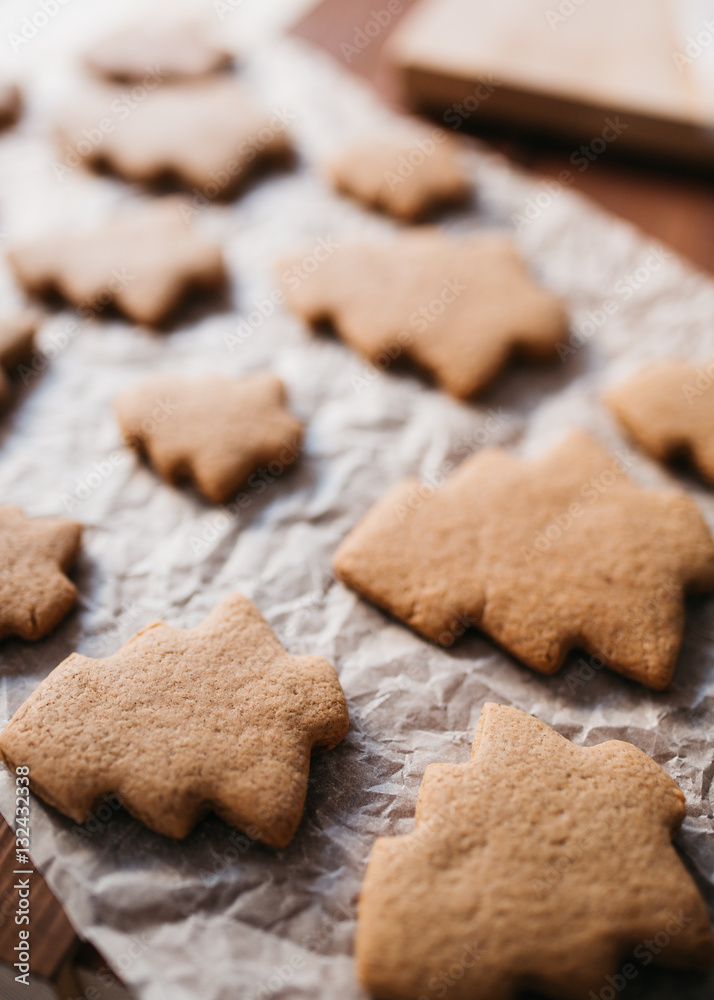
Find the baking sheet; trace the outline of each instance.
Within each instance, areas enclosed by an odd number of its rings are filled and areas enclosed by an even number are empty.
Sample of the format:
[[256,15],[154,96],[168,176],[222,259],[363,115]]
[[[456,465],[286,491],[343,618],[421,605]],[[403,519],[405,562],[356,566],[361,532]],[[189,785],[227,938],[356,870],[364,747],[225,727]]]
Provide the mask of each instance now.
[[[312,164],[358,135],[403,128],[364,87],[321,54],[266,31],[256,40],[242,73],[267,106],[288,110],[301,161],[297,169],[263,180],[235,203],[201,207],[195,224],[222,241],[234,280],[232,306],[155,336],[112,318],[79,325],[70,309],[47,318],[40,338],[50,354],[0,429],[0,497],[37,515],[71,513],[87,526],[77,573],[79,607],[52,636],[37,644],[8,641],[1,650],[0,722],[2,726],[41,679],[73,649],[93,657],[111,654],[140,627],[159,616],[177,627],[195,626],[228,592],[239,590],[255,601],[290,652],[324,655],[335,665],[350,704],[351,730],[341,747],[313,760],[304,820],[292,845],[280,853],[250,842],[213,817],[180,844],[156,836],[120,811],[104,810],[83,828],[32,800],[32,854],[79,930],[98,947],[140,1000],[255,1000],[271,997],[355,1000],[361,996],[352,961],[355,901],[374,837],[409,831],[423,769],[433,761],[466,761],[480,707],[487,698],[525,709],[582,745],[622,737],[652,755],[684,788],[689,812],[678,843],[711,907],[714,903],[714,849],[711,793],[714,674],[714,599],[691,601],[681,658],[671,691],[659,695],[607,672],[582,673],[576,656],[557,677],[542,677],[521,666],[474,632],[446,651],[426,642],[334,582],[330,560],[339,541],[389,486],[410,473],[434,480],[476,448],[503,443],[525,456],[539,454],[573,427],[585,427],[611,448],[630,449],[602,407],[601,392],[652,358],[677,354],[703,362],[714,356],[714,285],[663,248],[561,186],[526,178],[474,143],[463,152],[480,194],[473,210],[448,217],[444,225],[459,233],[491,225],[513,230],[536,275],[567,299],[573,318],[572,354],[545,370],[511,370],[475,405],[460,404],[410,374],[377,372],[334,338],[313,335],[281,307],[265,317],[280,255],[331,240],[388,235],[395,226],[332,194]],[[258,494],[239,517],[166,485],[122,447],[110,400],[123,388],[156,372],[248,372],[270,366],[286,381],[292,409],[308,423],[305,454],[298,466]],[[57,108],[82,81],[70,74],[71,57],[101,21],[99,14],[78,33],[57,23],[50,57],[35,57],[30,112],[18,131],[0,137],[0,230],[6,243],[55,223],[77,225],[144,196],[118,181],[77,173],[58,183],[47,133]],[[712,996],[714,981],[640,968],[625,996],[701,1000]],[[714,498],[695,481],[675,478],[635,451],[631,476],[649,487],[677,482],[694,497],[714,528]],[[0,811],[12,815],[13,781],[0,773]],[[5,270],[0,275],[2,309],[20,300]],[[97,485],[96,469],[113,468]]]

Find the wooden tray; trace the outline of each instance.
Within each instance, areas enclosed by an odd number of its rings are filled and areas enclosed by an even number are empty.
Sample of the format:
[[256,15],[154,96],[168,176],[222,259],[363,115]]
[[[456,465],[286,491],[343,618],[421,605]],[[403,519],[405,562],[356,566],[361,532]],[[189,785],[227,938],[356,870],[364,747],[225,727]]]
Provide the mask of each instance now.
[[697,31],[689,35],[677,19],[683,7],[674,0],[478,0],[422,0],[406,14],[389,41],[385,52],[397,70],[407,102],[416,109],[454,117],[462,106],[475,118],[568,137],[587,146],[615,142],[621,147],[697,164],[714,164],[714,99],[702,70],[714,53],[714,10],[709,24],[696,22]]

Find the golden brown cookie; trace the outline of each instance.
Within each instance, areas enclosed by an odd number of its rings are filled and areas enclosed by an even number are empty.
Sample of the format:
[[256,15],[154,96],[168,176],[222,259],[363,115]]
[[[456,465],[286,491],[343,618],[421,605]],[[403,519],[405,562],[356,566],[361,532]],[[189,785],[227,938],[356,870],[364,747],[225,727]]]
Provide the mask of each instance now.
[[477,626],[529,667],[546,674],[557,672],[569,651],[578,647],[599,658],[611,669],[659,691],[671,682],[681,642],[684,620],[684,592],[714,590],[714,542],[695,503],[679,491],[645,491],[627,478],[626,471],[634,459],[626,454],[611,455],[586,434],[577,431],[539,459],[525,463],[500,449],[485,449],[466,459],[444,486],[436,490],[410,478],[396,486],[370,510],[339,547],[333,562],[339,579],[431,640],[448,646],[470,626]]
[[682,457],[689,459],[704,478],[714,484],[714,365],[697,367],[680,360],[670,360],[653,364],[609,394],[607,401],[612,411],[633,439],[655,458],[663,462]]
[[54,517],[28,518],[19,507],[1,506],[0,511],[0,640],[13,635],[28,640],[39,640],[54,629],[74,605],[77,597],[77,589],[66,575],[74,562],[80,546],[82,528],[78,523]]
[[714,947],[706,905],[670,841],[685,817],[685,799],[677,785],[649,756],[626,742],[610,741],[591,747],[579,747],[534,718],[516,709],[486,702],[477,725],[470,762],[463,764],[432,764],[426,770],[417,802],[414,832],[405,836],[379,838],[374,845],[360,896],[356,950],[360,980],[369,993],[391,1000],[414,1000],[443,994],[453,1000],[512,1000],[529,988],[561,1000],[584,1000],[617,995],[612,985],[637,977],[640,963],[706,969],[714,958]]
[[157,79],[139,103],[120,88],[98,87],[67,112],[59,126],[61,157],[58,168],[72,169],[78,163],[108,169],[127,180],[145,184],[172,182],[186,187],[209,199],[230,198],[260,167],[285,161],[292,153],[287,128],[293,114],[283,108],[265,110],[259,107],[232,76],[221,75],[217,77],[166,84]]
[[553,358],[568,326],[562,302],[532,281],[512,241],[501,236],[454,239],[434,231],[403,233],[391,241],[379,244],[342,244],[307,269],[306,262],[315,258],[298,255],[282,263],[281,274],[289,307],[309,324],[331,323],[343,340],[381,369],[404,355],[432,374],[441,386],[458,398],[469,398],[491,382],[514,354],[536,361]]
[[443,132],[443,139],[438,141],[428,135],[411,143],[386,140],[375,140],[361,143],[349,148],[328,164],[328,173],[337,190],[352,196],[369,207],[376,208],[405,221],[416,221],[435,210],[464,202],[470,192],[470,185],[453,146]]
[[28,310],[15,316],[0,319],[0,413],[8,406],[12,393],[11,377],[19,366],[28,362],[32,355],[35,335],[38,324],[38,315],[32,311]]
[[0,129],[8,127],[14,124],[18,119],[20,115],[22,107],[22,102],[20,90],[16,85],[0,81]]
[[85,56],[85,66],[98,76],[111,81],[122,83],[141,82],[151,69],[162,79],[195,78],[211,74],[231,64],[231,53],[215,42],[203,22],[179,23],[157,25],[138,24],[98,43]]
[[119,309],[132,321],[150,326],[160,325],[171,318],[181,303],[194,291],[218,291],[225,286],[226,272],[220,248],[197,234],[181,213],[186,204],[176,198],[167,198],[127,209],[93,230],[80,234],[52,235],[12,248],[8,256],[18,280],[29,294],[40,296],[56,293],[77,307],[83,319],[94,319],[110,305]]
[[17,712],[0,737],[0,753],[8,767],[30,766],[30,787],[52,806],[81,824],[104,794],[116,793],[127,810],[155,832],[182,839],[211,809],[227,822],[266,844],[282,849],[290,842],[299,824],[305,799],[311,753],[330,749],[342,740],[348,729],[348,708],[334,668],[321,657],[288,655],[254,605],[239,594],[228,597],[197,628],[182,630],[158,622],[148,625],[109,658],[94,660],[75,653],[54,669]]
[[260,373],[241,378],[210,376],[198,379],[167,377],[152,380],[126,392],[115,402],[119,421],[126,442],[146,456],[160,475],[171,483],[191,478],[200,492],[215,503],[226,502],[257,469],[267,467],[277,475],[295,461],[300,454],[303,424],[285,408],[285,389],[280,379],[270,374]]

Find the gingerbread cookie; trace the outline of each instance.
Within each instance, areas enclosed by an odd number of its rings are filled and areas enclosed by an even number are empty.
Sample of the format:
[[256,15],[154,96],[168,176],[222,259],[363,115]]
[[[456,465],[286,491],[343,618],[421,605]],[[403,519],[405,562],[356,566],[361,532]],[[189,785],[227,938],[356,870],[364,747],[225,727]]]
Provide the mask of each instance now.
[[154,25],[139,24],[110,37],[94,46],[85,56],[85,65],[99,77],[118,83],[140,83],[152,69],[164,80],[206,76],[230,65],[232,61],[231,53],[215,42],[203,22]]
[[567,328],[567,316],[559,299],[533,283],[512,241],[500,236],[453,239],[435,231],[405,233],[386,243],[339,245],[308,271],[305,255],[283,262],[282,278],[289,307],[309,324],[331,322],[342,339],[381,369],[404,355],[431,373],[442,387],[458,398],[469,398],[491,382],[514,354],[536,361],[553,358]]
[[453,146],[444,135],[441,146],[429,137],[409,143],[386,140],[376,140],[359,144],[346,150],[327,165],[328,173],[336,189],[355,198],[367,206],[381,210],[401,220],[414,222],[435,210],[464,203],[470,192],[470,185]]
[[[287,109],[264,110],[255,104],[239,82],[229,75],[163,85],[158,79],[140,103],[131,104],[131,97],[119,88],[100,88],[69,111],[60,125],[59,136],[63,156],[58,168],[70,169],[80,161],[89,166],[108,169],[127,180],[145,184],[171,182],[188,188],[208,199],[223,199],[232,196],[258,168],[284,162],[290,157],[292,149],[286,126],[293,116]],[[126,114],[120,113],[125,104],[129,109]]]
[[629,434],[651,455],[662,462],[681,457],[689,459],[703,477],[714,484],[714,394],[712,374],[714,367],[698,367],[679,360],[669,360],[653,364],[609,394],[607,401],[612,411]]
[[146,456],[161,476],[173,484],[190,477],[204,496],[216,503],[226,502],[256,470],[267,467],[277,474],[295,461],[301,451],[302,423],[285,409],[285,390],[281,380],[270,374],[261,373],[241,378],[210,376],[199,379],[168,377],[153,380],[123,394],[116,405],[120,425],[127,443]]
[[468,764],[430,764],[425,773],[417,802],[414,832],[404,836],[379,838],[373,848],[359,902],[356,951],[360,980],[369,993],[392,1000],[418,1000],[443,987],[447,975],[449,1000],[514,1000],[526,988],[564,1000],[603,997],[616,974],[624,984],[638,973],[634,964],[620,966],[632,953],[645,964],[706,969],[714,958],[714,945],[706,906],[671,842],[685,815],[685,799],[677,785],[652,759],[631,744],[614,740],[590,747],[578,747],[536,719],[513,708],[487,703],[481,712]]
[[0,413],[8,406],[12,393],[11,377],[19,366],[28,362],[32,355],[35,335],[38,323],[37,313],[27,310],[15,316],[0,319]]
[[17,712],[0,737],[0,753],[8,767],[30,766],[30,787],[55,808],[81,824],[104,794],[116,793],[127,810],[155,832],[182,839],[209,810],[261,842],[281,849],[290,842],[299,824],[306,795],[311,753],[330,749],[342,740],[348,729],[348,708],[334,668],[321,657],[288,655],[254,604],[236,593],[222,602],[198,627],[183,631],[158,622],[148,625],[109,658],[96,660],[74,653],[53,671]]
[[695,503],[679,491],[648,491],[637,486],[625,476],[632,456],[612,456],[586,434],[576,431],[540,459],[524,463],[501,449],[485,449],[468,458],[438,491],[411,478],[399,484],[374,506],[338,548],[334,568],[342,581],[428,638],[448,646],[473,624],[531,668],[547,675],[558,671],[570,649],[582,648],[611,669],[657,690],[665,688],[672,678],[684,628],[684,591],[714,590],[714,542]]
[[22,101],[19,89],[15,84],[0,82],[0,129],[8,127],[14,124],[18,119],[20,115],[22,107]]
[[0,510],[0,640],[13,635],[28,640],[39,640],[54,629],[74,605],[77,597],[77,589],[66,575],[75,560],[81,541],[81,524],[54,517],[28,518],[19,507],[3,506]]
[[220,247],[198,235],[183,216],[184,201],[176,198],[169,198],[127,209],[95,229],[81,234],[48,236],[10,249],[9,260],[19,281],[29,294],[43,296],[56,292],[77,307],[82,319],[94,319],[110,305],[119,309],[132,321],[150,326],[160,325],[172,317],[180,304],[194,291],[218,291],[226,285],[226,272]]

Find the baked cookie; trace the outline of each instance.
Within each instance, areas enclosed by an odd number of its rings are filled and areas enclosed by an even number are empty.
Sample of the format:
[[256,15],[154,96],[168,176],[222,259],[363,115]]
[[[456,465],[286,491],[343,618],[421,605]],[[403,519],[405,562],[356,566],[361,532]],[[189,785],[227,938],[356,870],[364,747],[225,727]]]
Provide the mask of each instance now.
[[399,219],[410,222],[416,221],[435,210],[464,202],[470,193],[471,188],[453,145],[445,135],[441,145],[429,137],[409,143],[386,140],[373,140],[350,147],[328,164],[328,173],[336,189],[355,198],[367,206],[381,210]]
[[0,81],[0,129],[8,127],[14,124],[18,119],[20,115],[22,107],[22,102],[20,90],[16,85],[9,83]]
[[528,666],[546,675],[558,671],[570,649],[582,648],[613,670],[658,691],[671,682],[682,637],[684,618],[684,591],[714,590],[714,542],[696,504],[680,491],[646,491],[626,478],[631,456],[612,456],[586,434],[577,431],[539,459],[525,463],[500,449],[485,449],[466,459],[440,490],[410,478],[396,486],[372,508],[340,546],[333,561],[339,579],[431,640],[449,646],[470,626],[476,626]]
[[54,517],[28,518],[19,507],[1,506],[0,511],[0,640],[14,635],[26,640],[39,640],[51,632],[74,606],[77,596],[76,587],[66,575],[74,562],[80,546],[82,528],[78,523]]
[[407,232],[381,244],[351,244],[339,246],[308,271],[305,264],[311,255],[301,255],[282,263],[281,274],[288,306],[309,324],[331,323],[343,340],[381,369],[403,355],[431,373],[442,387],[458,398],[468,398],[486,387],[516,353],[536,362],[553,358],[567,330],[567,318],[562,302],[532,281],[512,241],[501,236],[454,239],[432,230],[425,232]]
[[[107,109],[127,105],[127,94],[119,88],[99,87],[67,112],[59,126],[59,138],[63,156],[59,166],[73,167],[80,161],[87,165],[110,170],[127,180],[143,184],[172,183],[186,187],[208,199],[224,199],[233,195],[260,167],[284,162],[290,158],[292,149],[286,126],[292,115],[284,109],[264,110],[254,103],[241,84],[228,74],[194,81],[163,84],[158,80],[154,88],[125,115],[108,116]],[[95,141],[86,139],[89,130]]]
[[0,414],[6,409],[12,396],[11,377],[19,366],[28,362],[31,358],[38,324],[37,313],[27,310],[15,316],[0,319]]
[[682,457],[689,459],[701,475],[714,484],[714,366],[698,367],[679,360],[669,360],[653,364],[609,394],[607,401],[614,414],[631,437],[655,458],[663,462]]
[[86,67],[96,75],[112,82],[125,83],[141,82],[152,68],[162,80],[167,80],[202,77],[229,66],[232,61],[231,53],[213,40],[204,22],[154,25],[138,24],[98,43],[84,57]]
[[290,842],[299,824],[306,795],[311,753],[330,749],[342,740],[348,729],[348,708],[334,668],[321,657],[288,655],[254,604],[236,593],[222,602],[199,627],[183,630],[158,622],[148,625],[109,658],[94,660],[75,653],[54,669],[17,712],[0,737],[0,753],[8,767],[30,766],[30,787],[48,803],[81,824],[104,794],[115,793],[129,812],[154,831],[180,840],[210,811],[262,842],[281,849]]
[[183,202],[176,198],[167,198],[127,209],[93,230],[81,234],[49,236],[11,248],[8,255],[18,281],[30,295],[41,296],[56,293],[77,307],[82,319],[94,319],[110,305],[119,309],[130,319],[139,324],[157,326],[169,320],[183,301],[194,291],[219,291],[226,285],[226,272],[221,250],[217,245],[200,237],[182,215]]
[[359,902],[356,951],[360,980],[369,993],[392,1000],[418,1000],[443,987],[447,975],[449,1000],[513,1000],[526,988],[563,1000],[604,997],[616,975],[625,984],[638,973],[634,964],[622,966],[634,949],[659,965],[706,969],[714,958],[714,948],[707,907],[670,841],[685,817],[685,798],[676,783],[646,754],[626,742],[612,741],[580,748],[531,716],[513,708],[487,703],[481,712],[468,764],[431,764],[425,772],[417,804],[413,834],[378,839],[373,848]]
[[241,378],[210,376],[198,379],[171,377],[158,378],[128,391],[118,398],[115,410],[126,442],[146,456],[160,475],[171,484],[190,478],[202,494],[215,503],[226,502],[256,470],[267,467],[277,474],[293,463],[300,454],[303,430],[302,423],[285,408],[285,389],[280,379],[270,374],[260,373]]

